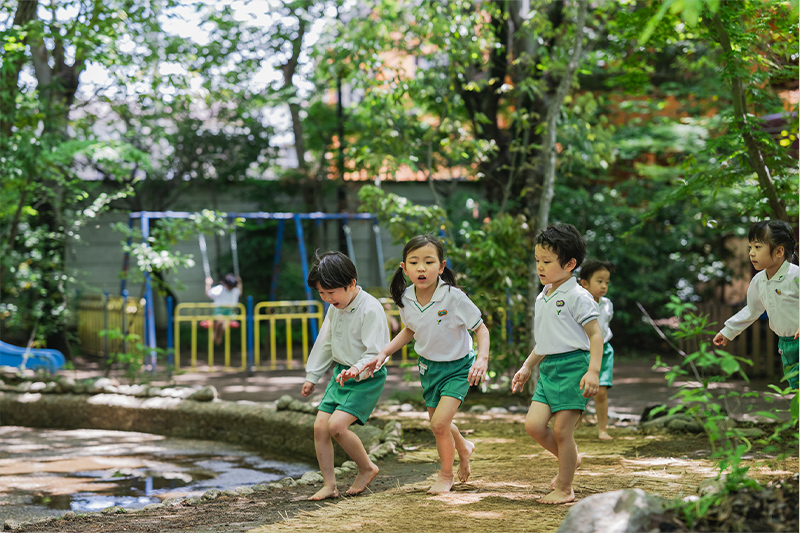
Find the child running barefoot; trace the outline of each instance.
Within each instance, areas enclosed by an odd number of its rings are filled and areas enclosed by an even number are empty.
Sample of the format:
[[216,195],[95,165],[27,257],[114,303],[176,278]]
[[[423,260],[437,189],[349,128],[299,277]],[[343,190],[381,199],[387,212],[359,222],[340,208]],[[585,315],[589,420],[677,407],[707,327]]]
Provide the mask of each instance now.
[[724,327],[712,340],[715,345],[724,346],[750,325],[766,311],[769,319],[769,326],[779,337],[779,349],[784,370],[784,378],[794,390],[798,387],[798,342],[800,319],[798,282],[800,269],[797,265],[797,257],[794,253],[796,245],[794,235],[791,228],[785,221],[759,221],[751,227],[749,234],[749,257],[753,266],[758,272],[752,279],[748,288],[746,306],[727,321]]
[[[412,238],[404,248],[402,261],[392,280],[390,292],[400,312],[401,319],[405,326],[367,367],[382,369],[386,359],[413,339],[416,339],[415,349],[419,355],[418,365],[423,393],[436,443],[441,465],[437,480],[427,493],[436,494],[450,491],[455,482],[453,467],[456,452],[459,457],[458,480],[466,483],[470,474],[469,460],[475,446],[461,435],[453,420],[471,385],[482,384],[487,372],[490,340],[489,332],[481,317],[481,312],[456,285],[453,272],[447,267],[442,244],[435,237],[424,235]],[[474,331],[477,338],[478,358],[473,351],[470,331]],[[339,375],[340,383],[354,376],[354,369]],[[412,285],[407,288],[404,273],[410,278]]]
[[328,252],[317,258],[308,276],[308,285],[319,291],[322,300],[330,304],[316,341],[307,361],[305,382],[302,387],[302,396],[307,397],[314,391],[316,383],[328,369],[332,360],[335,364],[333,376],[349,370],[355,379],[348,383],[337,384],[335,379],[330,379],[319,407],[314,427],[315,449],[324,483],[323,487],[308,499],[319,500],[339,497],[334,470],[334,451],[332,438],[336,440],[358,467],[358,475],[346,494],[355,495],[363,492],[380,470],[370,459],[359,437],[348,428],[354,423],[364,424],[374,409],[384,387],[386,376],[386,369],[364,371],[365,366],[389,341],[389,332],[384,310],[380,302],[357,285],[357,271],[350,258],[338,252]]
[[[536,239],[535,256],[539,278],[544,286],[535,303],[534,333],[536,342],[533,350],[512,380],[512,392],[521,391],[536,364],[540,362],[540,375],[525,422],[525,429],[537,442],[558,458],[558,473],[551,483],[552,492],[539,499],[539,503],[552,504],[568,503],[575,499],[572,482],[580,460],[573,434],[576,423],[584,410],[589,398],[597,394],[603,347],[603,336],[598,323],[599,309],[591,294],[579,286],[572,273],[582,262],[586,254],[585,242],[574,226],[567,224],[552,225],[540,232]],[[550,418],[554,418],[553,429],[547,428]]]
[[610,299],[605,296],[610,282],[611,273],[614,269],[612,264],[604,261],[594,260],[584,262],[580,270],[580,285],[587,290],[598,304],[600,313],[598,321],[604,340],[598,392],[594,397],[598,426],[598,435],[600,440],[609,440],[613,438],[607,433],[608,411],[608,400],[607,391],[613,384],[614,349],[609,342],[613,335],[610,329],[610,322],[613,315],[613,305]]

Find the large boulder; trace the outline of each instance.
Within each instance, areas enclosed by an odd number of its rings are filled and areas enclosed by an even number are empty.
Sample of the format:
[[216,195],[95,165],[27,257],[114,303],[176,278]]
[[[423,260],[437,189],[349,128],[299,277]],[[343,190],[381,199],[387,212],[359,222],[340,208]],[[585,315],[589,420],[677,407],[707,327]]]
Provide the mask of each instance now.
[[653,515],[663,512],[666,501],[661,497],[649,494],[640,489],[628,489],[594,495],[581,500],[568,511],[558,530],[558,533],[572,533],[578,531],[582,533],[635,533],[649,531],[649,526]]

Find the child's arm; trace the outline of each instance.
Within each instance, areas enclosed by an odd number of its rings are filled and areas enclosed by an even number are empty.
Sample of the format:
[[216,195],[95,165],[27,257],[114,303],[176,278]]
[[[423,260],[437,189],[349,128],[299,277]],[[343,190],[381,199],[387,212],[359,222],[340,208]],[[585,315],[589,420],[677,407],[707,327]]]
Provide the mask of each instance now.
[[306,365],[306,383],[302,386],[305,391],[307,382],[315,385],[328,369],[333,360],[330,333],[331,311],[334,309],[331,307],[325,317],[321,326],[316,340],[308,357]]
[[478,353],[476,359],[469,372],[468,379],[470,385],[480,385],[484,380],[488,369],[488,365],[490,341],[490,335],[488,329],[484,323],[482,323],[475,331],[477,342]]
[[529,378],[533,368],[546,356],[535,353],[535,347],[532,351],[521,367],[514,376],[512,380],[512,392],[520,391]]
[[213,285],[213,278],[211,277],[206,277],[205,280],[205,290],[206,294],[209,299],[213,300],[213,296],[209,293]]
[[301,392],[301,396],[305,397],[309,396],[315,389],[315,384],[309,381],[305,381],[302,387]]
[[590,341],[590,361],[588,370],[581,380],[579,389],[583,390],[583,397],[589,398],[597,394],[599,390],[599,375],[602,363],[603,341],[603,335],[597,320],[593,320],[584,325],[584,329]]
[[381,368],[389,356],[410,342],[414,336],[414,332],[405,326],[386,346],[360,370],[354,365],[347,370],[342,372],[337,376],[336,380],[341,386],[349,379],[355,378],[362,372],[369,370],[368,376],[372,376],[375,371]]
[[237,288],[239,289],[240,295],[243,293],[243,285],[242,280],[240,276],[236,276],[237,284]]
[[712,342],[718,346],[725,346],[727,342],[733,339],[748,327],[764,313],[765,307],[761,301],[756,288],[756,283],[751,282],[747,291],[747,302],[745,307],[725,322],[725,324],[721,331],[713,338]]

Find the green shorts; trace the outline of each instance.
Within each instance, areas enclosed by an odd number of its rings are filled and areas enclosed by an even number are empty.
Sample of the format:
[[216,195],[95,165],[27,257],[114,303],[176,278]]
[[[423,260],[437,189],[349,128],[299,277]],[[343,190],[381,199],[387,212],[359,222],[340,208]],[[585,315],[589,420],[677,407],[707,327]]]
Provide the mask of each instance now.
[[[784,376],[798,371],[798,353],[799,341],[792,336],[786,337],[779,337],[778,345],[783,367]],[[796,374],[788,379],[789,385],[793,388],[798,388],[798,375]]]
[[445,362],[431,361],[419,355],[418,366],[423,393],[423,398],[427,407],[436,408],[442,396],[455,397],[463,402],[470,387],[468,379],[469,371],[476,359],[474,352],[470,352],[467,356],[457,360]]
[[570,352],[548,355],[544,357],[540,364],[540,376],[532,400],[549,406],[552,413],[563,410],[585,410],[589,398],[583,397],[583,391],[579,389],[581,379],[588,371],[590,359],[589,351],[581,350],[576,350]]
[[383,390],[387,375],[385,366],[374,373],[373,377],[358,381],[354,379],[347,380],[342,387],[335,379],[339,373],[351,367],[337,363],[334,368],[332,377],[326,388],[323,398],[318,408],[321,411],[331,414],[336,410],[346,412],[356,417],[359,424],[364,425],[376,406]]
[[614,350],[610,343],[605,343],[603,349],[601,369],[599,375],[599,385],[611,388],[613,385]]

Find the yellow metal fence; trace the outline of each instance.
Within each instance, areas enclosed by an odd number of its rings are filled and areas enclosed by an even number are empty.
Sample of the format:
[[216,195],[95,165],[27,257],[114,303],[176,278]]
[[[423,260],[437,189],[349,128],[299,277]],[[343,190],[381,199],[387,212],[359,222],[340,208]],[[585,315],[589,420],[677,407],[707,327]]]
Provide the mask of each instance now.
[[243,370],[247,368],[246,347],[247,332],[246,309],[242,303],[224,307],[225,315],[218,312],[219,306],[210,302],[201,303],[181,303],[176,306],[174,312],[174,326],[175,330],[174,345],[174,363],[175,369],[180,369],[181,349],[181,325],[186,324],[190,331],[190,365],[192,369],[196,369],[198,360],[198,330],[203,329],[207,330],[207,364],[210,370],[214,365],[215,349],[213,331],[214,321],[223,321],[225,334],[222,343],[225,369],[232,369],[232,350],[231,343],[233,332],[237,328],[240,334],[239,367]]
[[123,334],[135,334],[142,340],[144,332],[144,300],[107,295],[80,295],[78,307],[78,337],[80,338],[82,354],[105,357],[111,354],[125,351],[126,347],[123,339],[101,336],[100,331],[118,329]]

